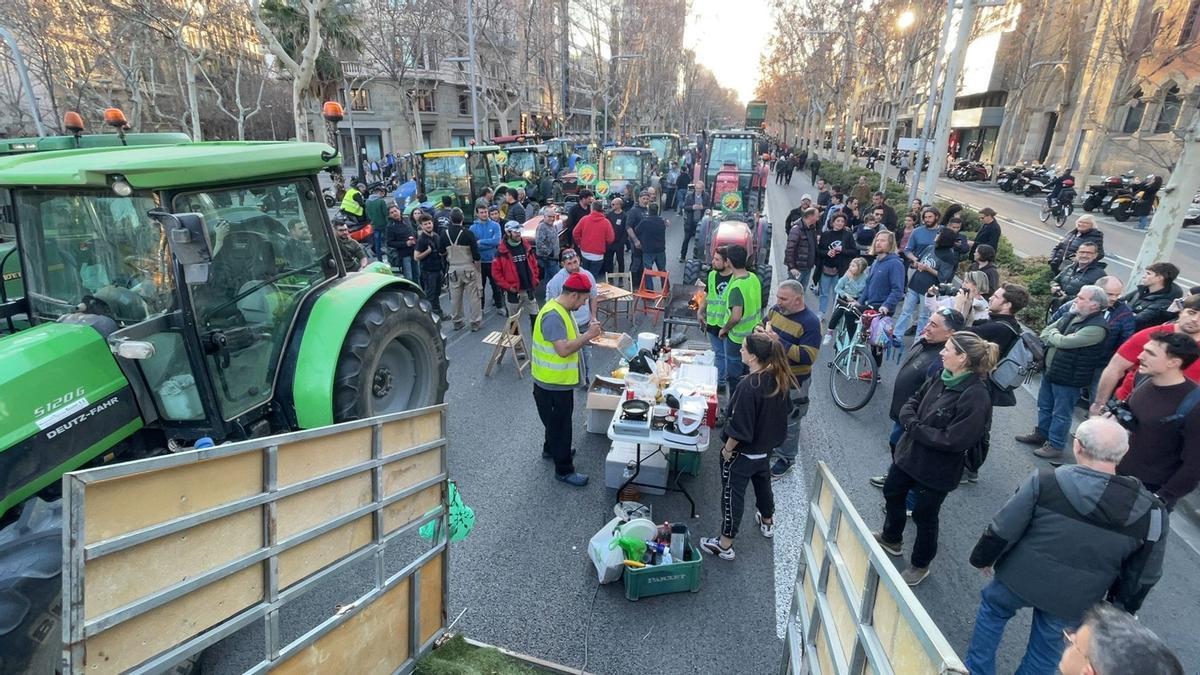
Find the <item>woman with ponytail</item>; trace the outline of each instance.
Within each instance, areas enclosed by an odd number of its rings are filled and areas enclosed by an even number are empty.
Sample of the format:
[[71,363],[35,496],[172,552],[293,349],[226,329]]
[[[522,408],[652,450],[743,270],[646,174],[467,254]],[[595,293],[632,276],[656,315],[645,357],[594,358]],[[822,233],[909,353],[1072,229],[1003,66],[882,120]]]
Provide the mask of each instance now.
[[702,538],[700,545],[706,551],[727,560],[734,560],[733,541],[737,534],[742,517],[747,483],[753,483],[756,506],[756,521],[764,537],[772,538],[774,505],[768,459],[773,450],[786,440],[787,418],[790,411],[789,389],[796,386],[783,347],[765,331],[755,331],[745,338],[739,356],[749,372],[739,380],[731,397],[728,416],[722,436],[724,441],[720,454],[722,489],[722,531],[719,537]]
[[989,426],[992,409],[991,395],[985,380],[998,361],[998,347],[973,333],[958,330],[948,339],[941,353],[944,368],[939,376],[932,376],[901,408],[898,421],[903,430],[882,489],[886,503],[884,528],[873,536],[890,555],[902,556],[903,533],[906,523],[905,496],[911,491],[917,496],[911,512],[916,534],[909,566],[900,574],[911,587],[928,577],[930,563],[936,555],[940,507],[947,495],[960,484],[967,456],[982,442]]

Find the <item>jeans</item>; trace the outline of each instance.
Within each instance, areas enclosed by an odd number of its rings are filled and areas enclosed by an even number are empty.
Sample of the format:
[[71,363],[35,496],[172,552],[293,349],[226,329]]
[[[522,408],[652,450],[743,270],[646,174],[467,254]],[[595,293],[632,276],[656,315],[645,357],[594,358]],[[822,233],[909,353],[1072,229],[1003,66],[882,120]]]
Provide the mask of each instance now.
[[[981,601],[965,658],[965,664],[972,675],[994,675],[996,653],[1008,621],[1021,609],[1031,606],[1000,581],[993,579],[981,592]],[[1074,627],[1075,623],[1033,607],[1032,625],[1025,654],[1015,675],[1037,675],[1055,673],[1065,646],[1062,632]]]
[[544,438],[542,448],[544,453],[551,455],[554,461],[556,474],[561,476],[573,473],[575,469],[571,455],[574,396],[573,390],[553,390],[545,389],[535,383],[533,393],[538,415],[545,428]]
[[724,349],[725,359],[725,367],[727,388],[731,397],[740,379],[745,373],[745,365],[742,361],[740,356],[741,344],[735,342],[727,336],[722,340]]
[[931,315],[923,294],[910,289],[906,289],[903,306],[894,323],[894,334],[901,337],[905,335],[912,322],[913,314],[917,314],[916,329],[917,337],[921,334]]
[[1150,217],[1147,213],[1147,215],[1142,215],[1138,217],[1138,222],[1137,229],[1142,230],[1147,230],[1150,222]]
[[635,286],[640,285],[643,271],[650,269],[650,265],[654,265],[654,269],[661,271],[667,271],[667,251],[661,251],[654,253],[648,253],[645,251],[637,251],[637,257],[641,259],[642,264],[638,266],[637,275],[638,279],[634,284]]
[[794,463],[799,451],[798,442],[799,429],[801,420],[806,412],[807,404],[802,405],[795,401],[797,397],[807,390],[807,384],[810,380],[806,379],[800,385],[798,389],[794,389],[789,392],[792,408],[787,418],[787,434],[783,445],[775,449],[775,455],[789,463]]
[[407,279],[420,283],[420,278],[418,270],[417,262],[411,254],[406,256],[401,257],[394,249],[390,249],[388,254],[389,260],[393,270],[397,270]]
[[718,373],[718,385],[726,382],[726,371],[725,350],[724,346],[725,340],[716,333],[705,331],[709,341],[710,347],[714,353],[714,364]]
[[1042,377],[1037,399],[1038,411],[1038,420],[1037,429],[1048,438],[1049,444],[1057,449],[1062,450],[1065,446],[1075,403],[1079,396],[1079,387],[1059,385],[1051,383],[1045,373]]
[[882,489],[887,509],[881,538],[888,542],[897,543],[902,541],[906,522],[905,503],[910,490],[916,494],[912,510],[912,519],[917,531],[910,561],[913,567],[927,568],[937,554],[937,546],[940,508],[948,493],[923,486],[897,465],[891,464]]
[[432,311],[438,314],[442,314],[442,309],[440,303],[440,297],[442,290],[442,286],[443,274],[441,269],[430,270],[428,269],[421,269],[420,283],[426,298],[431,303]]
[[643,272],[643,253],[640,249],[632,248],[630,255],[630,261],[631,283],[634,290],[639,289]]
[[821,273],[819,281],[819,312],[820,316],[825,317],[832,303],[835,288],[839,277],[835,275],[829,275]]
[[372,235],[372,249],[376,260],[382,259],[383,246],[384,240],[384,232],[379,229],[374,229]]
[[774,511],[774,504],[768,457],[756,459],[747,459],[743,454],[736,454],[727,462],[720,454],[722,490],[721,497],[722,519],[722,535],[731,539],[736,538],[743,513],[747,483],[752,483],[754,488],[756,508],[764,519],[772,519]]
[[501,304],[501,290],[496,283],[492,273],[492,262],[481,262],[480,266],[482,274],[482,278],[480,282],[481,304],[486,305],[486,287],[490,281],[492,292],[493,305],[498,308]]
[[599,260],[589,260],[585,258],[581,258],[581,264],[582,268],[592,273],[597,280],[601,280],[603,276],[604,261],[603,258]]

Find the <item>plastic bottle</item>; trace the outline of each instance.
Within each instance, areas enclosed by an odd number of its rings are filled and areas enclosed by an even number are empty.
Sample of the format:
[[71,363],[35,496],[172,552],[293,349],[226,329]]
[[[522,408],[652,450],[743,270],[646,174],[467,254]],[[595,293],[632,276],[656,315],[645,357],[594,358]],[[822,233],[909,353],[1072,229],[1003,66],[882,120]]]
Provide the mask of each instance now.
[[636,470],[636,463],[633,461],[629,461],[626,465],[622,475],[623,480],[626,481],[630,480],[634,477]]

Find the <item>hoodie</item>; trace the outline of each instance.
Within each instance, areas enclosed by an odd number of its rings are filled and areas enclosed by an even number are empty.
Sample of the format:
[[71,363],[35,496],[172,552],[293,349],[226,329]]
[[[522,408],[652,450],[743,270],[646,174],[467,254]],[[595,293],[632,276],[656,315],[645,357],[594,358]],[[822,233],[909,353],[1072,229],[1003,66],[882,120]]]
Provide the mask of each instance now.
[[989,524],[971,554],[970,563],[977,568],[994,567],[995,578],[1037,609],[1076,623],[1088,608],[1107,599],[1126,611],[1136,614],[1148,592],[1161,576],[1168,516],[1161,503],[1134,478],[1107,474],[1082,465],[1070,465],[1052,469],[1041,469],[1027,478]]
[[469,229],[476,236],[481,263],[491,263],[495,257],[502,238],[502,231],[499,223],[490,219],[485,221],[474,221]]

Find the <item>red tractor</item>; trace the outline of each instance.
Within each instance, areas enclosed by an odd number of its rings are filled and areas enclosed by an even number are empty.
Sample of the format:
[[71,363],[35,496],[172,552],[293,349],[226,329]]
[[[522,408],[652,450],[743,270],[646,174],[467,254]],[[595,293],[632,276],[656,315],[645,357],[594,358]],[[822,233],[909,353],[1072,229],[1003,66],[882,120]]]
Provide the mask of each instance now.
[[685,264],[683,281],[685,285],[704,283],[711,268],[712,253],[721,246],[738,245],[745,247],[748,254],[748,268],[759,276],[762,288],[762,300],[764,308],[768,306],[772,277],[770,258],[772,227],[768,220],[760,214],[732,214],[713,210],[707,213],[698,225],[695,240],[694,254]]

